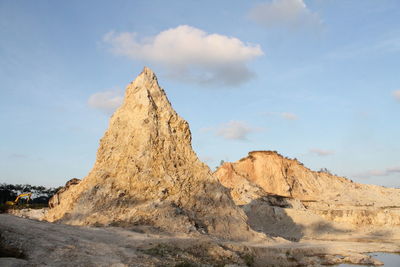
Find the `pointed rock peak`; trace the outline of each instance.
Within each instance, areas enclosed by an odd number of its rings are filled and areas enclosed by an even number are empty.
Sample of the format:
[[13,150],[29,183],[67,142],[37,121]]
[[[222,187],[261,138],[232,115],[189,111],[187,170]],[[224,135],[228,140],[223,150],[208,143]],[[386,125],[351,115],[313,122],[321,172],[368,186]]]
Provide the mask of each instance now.
[[[158,107],[162,107],[167,110],[174,112],[170,102],[169,101],[163,88],[160,87],[158,80],[155,73],[148,67],[144,67],[141,73],[127,86],[124,99],[123,104],[116,112],[117,114],[119,110],[129,109],[131,114],[135,113],[137,115],[144,111],[143,107],[148,107],[153,108]],[[132,110],[135,108],[136,106],[136,110]]]
[[222,238],[249,239],[259,235],[249,230],[244,213],[235,206],[226,189],[211,174],[209,168],[198,159],[191,146],[191,135],[188,123],[178,115],[172,107],[163,89],[159,87],[156,76],[151,69],[145,67],[140,75],[127,88],[123,105],[112,116],[108,129],[101,140],[94,167],[90,173],[77,185],[67,189],[46,216],[47,220],[52,221],[60,220],[67,223],[81,225],[90,225],[97,224],[108,225],[117,223],[123,225],[145,224],[169,231],[189,233],[208,233]]
[[144,92],[145,92],[149,94],[154,98],[160,98],[158,97],[166,98],[165,91],[159,86],[158,81],[158,80],[155,74],[150,68],[144,66],[143,70],[131,84],[126,90],[131,91],[131,93]]
[[140,77],[144,79],[151,80],[157,80],[157,78],[155,74],[151,69],[146,66],[145,66],[142,71],[140,75],[139,74],[138,78]]

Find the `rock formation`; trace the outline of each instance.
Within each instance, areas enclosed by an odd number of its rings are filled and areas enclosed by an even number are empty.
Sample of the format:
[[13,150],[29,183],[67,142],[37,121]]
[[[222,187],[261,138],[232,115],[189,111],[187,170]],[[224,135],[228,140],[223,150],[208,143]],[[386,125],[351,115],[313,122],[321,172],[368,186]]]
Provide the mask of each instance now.
[[[75,178],[68,180],[64,187],[60,188],[49,200],[48,204],[50,208],[53,208],[57,206],[61,203],[61,199],[62,199],[65,192],[69,192],[68,191],[68,189],[72,186],[78,185],[80,183],[80,179],[76,178]],[[65,193],[67,194],[69,193]]]
[[247,217],[233,202],[228,191],[212,175],[208,167],[198,159],[191,146],[191,135],[188,123],[173,110],[164,90],[159,87],[155,74],[147,67],[127,88],[123,104],[112,116],[108,129],[100,142],[95,165],[88,175],[77,185],[72,186],[62,193],[62,197],[59,204],[50,209],[45,218],[49,221],[60,221],[64,223],[76,225],[150,225],[164,230],[179,232],[207,233],[229,239],[247,239],[260,235],[250,230],[246,222]]
[[310,202],[314,201],[337,202],[341,204],[360,205],[368,205],[391,206],[399,200],[400,190],[371,185],[359,184],[345,178],[337,176],[324,172],[318,172],[312,171],[295,159],[289,159],[282,156],[275,152],[269,151],[253,151],[246,157],[235,163],[226,163],[218,169],[215,173],[223,185],[232,188],[232,180],[245,180],[260,187],[266,192],[283,196],[290,197]]
[[[286,158],[273,151],[251,151],[248,156],[234,163],[224,163],[214,174],[224,186],[231,189],[231,195],[237,205],[241,205],[249,218],[250,225],[256,230],[271,234],[280,235],[287,238],[297,240],[308,231],[310,235],[320,235],[325,232],[347,235],[356,228],[376,232],[376,228],[387,227],[400,227],[400,190],[391,188],[356,183],[346,178],[340,177],[324,172],[318,172],[312,171],[296,160]],[[280,201],[271,201],[279,197]]]
[[[0,214],[0,265],[34,266],[38,265],[65,266],[66,262],[78,266],[173,266],[184,265],[287,266],[318,266],[345,263],[368,264],[383,264],[369,256],[360,253],[375,251],[398,252],[400,236],[400,190],[360,184],[323,172],[312,172],[296,160],[285,158],[275,152],[265,151],[250,152],[249,156],[235,163],[225,163],[212,175],[208,167],[198,159],[191,146],[191,136],[188,123],[176,114],[151,69],[145,68],[141,74],[127,87],[124,102],[111,118],[109,127],[101,141],[94,167],[84,180],[72,179],[51,199],[49,211],[41,210],[45,219],[75,225],[126,226],[130,229],[114,227],[97,228],[73,227],[61,224],[52,224],[19,218],[5,214]],[[40,219],[42,215],[29,211],[12,213],[19,216]],[[299,242],[290,242],[278,237],[271,243],[261,232]]]

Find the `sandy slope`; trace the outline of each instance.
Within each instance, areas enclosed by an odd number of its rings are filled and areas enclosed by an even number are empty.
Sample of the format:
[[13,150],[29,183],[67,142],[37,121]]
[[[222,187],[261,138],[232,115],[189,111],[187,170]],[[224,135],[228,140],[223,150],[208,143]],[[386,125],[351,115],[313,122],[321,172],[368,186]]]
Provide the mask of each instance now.
[[232,197],[236,204],[244,210],[249,219],[248,221],[252,228],[273,236],[278,236],[297,241],[302,239],[349,240],[365,239],[378,240],[400,240],[400,190],[398,189],[356,183],[348,179],[323,172],[311,171],[296,160],[286,158],[273,151],[251,151],[248,156],[236,162],[223,164],[214,174],[224,186],[230,188]]

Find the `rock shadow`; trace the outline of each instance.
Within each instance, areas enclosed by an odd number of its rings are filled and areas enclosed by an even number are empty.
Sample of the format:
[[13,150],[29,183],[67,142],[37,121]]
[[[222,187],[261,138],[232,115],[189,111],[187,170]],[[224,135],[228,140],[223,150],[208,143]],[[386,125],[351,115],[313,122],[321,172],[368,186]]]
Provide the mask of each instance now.
[[[292,241],[297,242],[304,238],[319,239],[333,235],[343,238],[353,232],[355,230],[348,228],[339,226],[335,226],[334,222],[331,222],[308,210],[303,207],[298,207],[298,201],[294,199],[286,197],[274,195],[268,195],[252,201],[248,204],[241,206],[248,217],[248,224],[256,231],[261,232],[274,237],[280,237]],[[293,217],[288,214],[288,209],[292,209],[296,211],[297,216]],[[297,222],[293,219],[297,217],[302,218],[302,223]]]
[[12,245],[12,241],[4,239],[1,234],[0,232],[0,258],[14,258],[25,259],[26,257],[23,251],[20,249]]
[[292,208],[291,204],[286,201],[282,198],[278,203],[274,197],[271,202],[271,197],[263,197],[252,201],[248,204],[241,206],[248,217],[248,222],[251,228],[256,231],[261,232],[274,237],[281,237],[291,241],[299,242],[304,235],[304,227],[294,222],[292,218],[287,214],[284,208]]

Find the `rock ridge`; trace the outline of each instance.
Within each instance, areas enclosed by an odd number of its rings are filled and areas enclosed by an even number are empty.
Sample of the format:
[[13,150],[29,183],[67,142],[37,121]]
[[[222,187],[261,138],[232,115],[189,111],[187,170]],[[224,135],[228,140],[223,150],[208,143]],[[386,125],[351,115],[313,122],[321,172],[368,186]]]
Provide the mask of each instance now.
[[275,236],[279,236],[292,240],[299,241],[305,234],[307,238],[348,238],[352,235],[371,236],[375,238],[383,238],[376,233],[384,233],[387,239],[398,238],[400,231],[400,189],[388,188],[379,186],[356,183],[346,178],[334,175],[327,172],[316,172],[309,169],[297,160],[287,158],[274,151],[251,151],[248,156],[232,163],[226,162],[213,173],[225,187],[230,188],[231,195],[236,204],[244,210],[253,229]]
[[303,201],[315,201],[336,202],[342,204],[372,205],[372,203],[381,207],[388,206],[392,206],[399,198],[400,190],[378,186],[357,183],[347,178],[338,176],[325,172],[319,172],[313,171],[306,167],[296,159],[287,158],[274,151],[252,151],[245,157],[236,162],[232,163],[227,162],[218,168],[214,173],[221,183],[229,188],[232,188],[232,180],[246,180],[259,187],[268,193],[275,194],[287,197],[293,197]]

